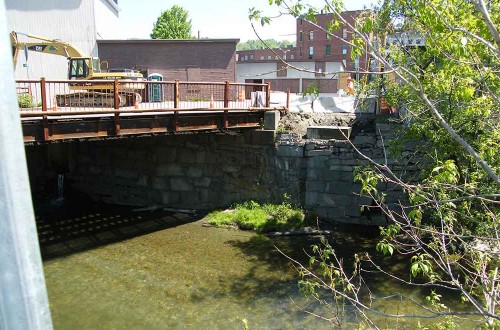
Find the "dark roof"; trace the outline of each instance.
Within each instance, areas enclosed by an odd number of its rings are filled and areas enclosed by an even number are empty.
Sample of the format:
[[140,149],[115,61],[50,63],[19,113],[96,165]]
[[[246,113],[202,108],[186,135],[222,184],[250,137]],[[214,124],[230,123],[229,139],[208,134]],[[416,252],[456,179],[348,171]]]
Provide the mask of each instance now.
[[107,39],[96,40],[99,44],[129,44],[152,43],[224,43],[222,42],[229,43],[227,42],[234,43],[238,43],[241,39],[124,39],[126,40],[113,39],[105,40]]

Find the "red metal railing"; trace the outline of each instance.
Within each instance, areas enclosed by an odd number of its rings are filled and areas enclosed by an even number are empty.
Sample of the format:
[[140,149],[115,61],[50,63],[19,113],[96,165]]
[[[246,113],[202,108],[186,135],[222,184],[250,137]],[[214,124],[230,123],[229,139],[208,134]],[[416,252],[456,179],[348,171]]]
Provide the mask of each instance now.
[[[138,112],[208,110],[270,110],[270,84],[217,82],[182,82],[178,81],[170,82],[146,81],[142,82],[119,80],[70,80],[48,81],[43,78],[39,80],[29,80],[17,81],[17,90],[21,117],[39,116],[45,113],[52,115],[104,114],[111,112]],[[285,105],[273,109],[284,109]]]
[[185,82],[175,81],[171,82],[120,80],[72,80],[48,81],[43,78],[39,81],[31,80],[18,81],[17,86],[20,114],[23,124],[23,134],[26,142],[43,142],[66,139],[117,136],[136,134],[163,133],[198,130],[257,127],[261,125],[264,111],[273,110],[285,110],[289,106],[274,103],[271,107],[271,96],[270,84],[244,83]]

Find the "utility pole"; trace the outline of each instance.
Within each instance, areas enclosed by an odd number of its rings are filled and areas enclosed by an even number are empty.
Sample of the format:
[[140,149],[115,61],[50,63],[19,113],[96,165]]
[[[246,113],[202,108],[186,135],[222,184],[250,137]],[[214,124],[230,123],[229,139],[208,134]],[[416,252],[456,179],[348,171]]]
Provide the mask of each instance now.
[[0,116],[0,330],[11,330],[22,329],[39,330],[52,329],[52,324],[45,283],[30,190],[24,145],[14,81],[12,56],[10,50],[10,42],[8,37],[6,13],[4,1],[0,1],[0,49],[6,50],[0,53],[0,103],[1,107]]

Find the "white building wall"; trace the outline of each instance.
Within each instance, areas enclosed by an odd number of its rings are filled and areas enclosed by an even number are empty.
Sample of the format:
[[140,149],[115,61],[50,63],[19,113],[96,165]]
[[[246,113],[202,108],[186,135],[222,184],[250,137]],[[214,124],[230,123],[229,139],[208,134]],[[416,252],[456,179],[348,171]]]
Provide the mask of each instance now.
[[344,71],[342,63],[338,62],[326,62],[325,67],[326,72],[328,77],[332,78],[332,76],[337,77],[337,73],[342,72]]
[[268,62],[264,63],[237,63],[236,68],[236,81],[239,83],[244,83],[246,79],[276,79],[277,77],[276,71],[277,67],[276,62]]
[[[85,55],[97,56],[97,49],[94,10],[94,2],[99,0],[5,0],[8,26],[9,30],[21,32],[48,38],[60,39],[70,43],[77,48]],[[27,67],[22,66],[27,62],[22,51],[18,57],[18,61],[15,75],[15,79],[38,79],[43,76],[49,79],[67,79],[67,59],[63,57],[33,52],[29,52]],[[19,36],[20,41],[31,41],[23,36]]]
[[120,8],[111,0],[95,0],[95,22],[97,39],[122,39],[124,36],[124,34],[120,27],[119,18],[119,14]]
[[[315,62],[291,62],[289,63],[300,70],[297,70],[288,67],[286,77],[277,77],[276,71],[277,67],[277,62],[271,62],[259,63],[253,62],[251,63],[237,63],[236,69],[237,73],[237,82],[243,82],[247,79],[301,79],[316,79],[315,70]],[[335,73],[343,71],[343,65],[339,62],[326,62],[325,66],[327,73]],[[332,75],[328,75],[328,78],[332,78]]]
[[285,78],[309,78],[314,79],[316,74],[310,72],[313,72],[314,72],[315,68],[315,62],[291,62],[292,65],[297,68],[302,70],[306,70],[311,71],[309,72],[296,70],[292,68],[288,68],[287,73],[287,77]]

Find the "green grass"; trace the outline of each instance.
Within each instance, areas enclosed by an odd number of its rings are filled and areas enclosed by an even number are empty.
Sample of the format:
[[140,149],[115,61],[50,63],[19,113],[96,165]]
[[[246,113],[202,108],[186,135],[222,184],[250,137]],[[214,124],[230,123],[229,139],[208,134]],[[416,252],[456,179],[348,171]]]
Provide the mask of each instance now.
[[303,227],[304,219],[304,212],[299,208],[292,205],[286,201],[280,204],[262,204],[252,201],[237,204],[233,210],[219,211],[215,211],[207,215],[207,219],[209,224],[222,227],[229,226],[233,226],[245,230],[253,230],[260,233],[266,232],[296,229]]

